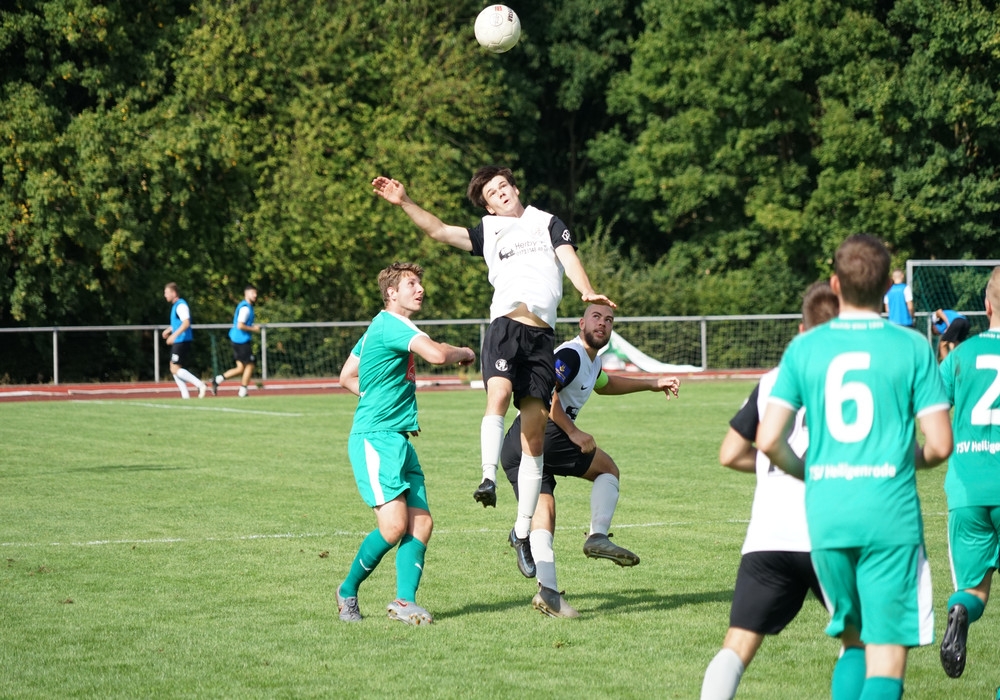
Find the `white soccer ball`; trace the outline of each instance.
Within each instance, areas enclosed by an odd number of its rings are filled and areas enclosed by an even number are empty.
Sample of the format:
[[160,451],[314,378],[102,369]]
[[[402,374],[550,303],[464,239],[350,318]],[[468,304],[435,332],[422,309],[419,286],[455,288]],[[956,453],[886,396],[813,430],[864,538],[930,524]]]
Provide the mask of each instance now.
[[495,53],[502,53],[508,51],[515,46],[520,37],[521,30],[519,18],[513,10],[505,5],[498,4],[486,7],[479,14],[475,23],[475,35],[478,42],[485,48]]

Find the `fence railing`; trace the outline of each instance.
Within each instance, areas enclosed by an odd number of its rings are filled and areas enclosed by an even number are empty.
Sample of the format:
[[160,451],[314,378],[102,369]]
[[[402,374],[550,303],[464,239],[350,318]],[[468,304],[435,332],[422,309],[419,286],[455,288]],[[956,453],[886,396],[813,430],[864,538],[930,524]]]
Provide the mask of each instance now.
[[[168,377],[169,351],[161,336],[164,324],[117,326],[68,326],[0,328],[0,382],[18,384],[76,382],[160,380]],[[661,362],[710,370],[767,369],[777,364],[785,347],[798,331],[799,314],[729,316],[660,316],[616,318],[614,328],[625,340],[645,354]],[[254,340],[261,379],[338,376],[343,363],[369,322],[303,322],[262,324],[260,336]],[[207,378],[233,365],[228,337],[229,324],[195,324],[194,350],[188,369]],[[488,319],[415,320],[436,340],[480,349]],[[558,318],[555,330],[558,343],[578,333],[578,318]],[[983,311],[967,313],[974,335],[988,327],[988,318]],[[929,314],[918,312],[916,326],[933,342]],[[418,359],[418,371],[429,374],[455,371],[427,365]]]

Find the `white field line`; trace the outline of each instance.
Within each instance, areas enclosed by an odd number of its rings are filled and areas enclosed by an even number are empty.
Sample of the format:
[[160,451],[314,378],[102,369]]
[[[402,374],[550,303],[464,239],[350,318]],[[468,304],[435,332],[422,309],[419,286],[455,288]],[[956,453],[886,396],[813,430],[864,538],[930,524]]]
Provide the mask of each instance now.
[[204,406],[194,406],[186,404],[179,405],[175,404],[162,404],[139,402],[132,402],[124,403],[120,401],[102,400],[73,400],[72,402],[91,405],[95,404],[134,407],[141,407],[172,410],[189,410],[261,415],[284,417],[303,417],[303,413],[279,412]]
[[[44,547],[83,547],[115,545],[197,543],[201,542],[232,542],[262,540],[335,538],[340,537],[363,537],[369,532],[338,530],[329,533],[287,533],[257,534],[227,537],[183,538],[157,538],[79,541],[42,543],[38,542],[0,542],[0,547],[19,548]],[[665,521],[613,525],[612,530],[639,528],[663,528],[686,527],[709,524],[745,524],[750,521],[743,519],[727,519],[716,521]],[[451,529],[443,528],[434,530],[435,536],[495,533],[508,533],[506,528],[499,530],[495,528]],[[580,529],[580,525],[556,527],[556,531],[571,531]],[[923,517],[946,517],[947,513],[925,513]]]

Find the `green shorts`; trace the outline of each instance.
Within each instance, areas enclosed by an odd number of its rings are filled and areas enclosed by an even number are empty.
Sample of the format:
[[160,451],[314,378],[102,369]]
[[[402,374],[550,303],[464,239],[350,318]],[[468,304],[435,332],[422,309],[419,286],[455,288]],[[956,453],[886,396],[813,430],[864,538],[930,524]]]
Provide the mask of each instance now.
[[831,619],[825,633],[834,637],[840,636],[848,625],[855,627],[866,644],[891,644],[913,647],[931,644],[934,639],[933,604],[930,571],[923,545],[904,545],[878,548],[814,549],[811,554],[815,570],[831,610]]
[[956,590],[974,589],[1000,563],[1000,506],[969,506],[950,510],[948,518],[948,530],[949,552],[953,581]]
[[370,508],[382,505],[405,493],[407,506],[429,511],[424,478],[416,452],[409,440],[402,433],[385,431],[350,435],[348,445],[349,456],[358,489],[363,500]]

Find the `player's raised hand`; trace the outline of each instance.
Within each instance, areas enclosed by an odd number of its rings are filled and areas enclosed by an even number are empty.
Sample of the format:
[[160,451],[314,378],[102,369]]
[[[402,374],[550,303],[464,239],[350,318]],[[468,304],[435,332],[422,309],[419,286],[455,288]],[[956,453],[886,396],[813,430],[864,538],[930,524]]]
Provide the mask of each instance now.
[[405,188],[402,183],[397,180],[382,176],[378,176],[372,182],[373,192],[392,204],[399,205],[403,204],[407,200]]
[[667,377],[659,377],[656,384],[656,390],[663,392],[668,400],[670,400],[672,394],[674,397],[678,396],[680,382],[678,378],[674,376]]
[[606,296],[598,293],[590,293],[581,295],[582,301],[589,304],[599,304],[608,306],[614,309],[618,308],[617,305]]

